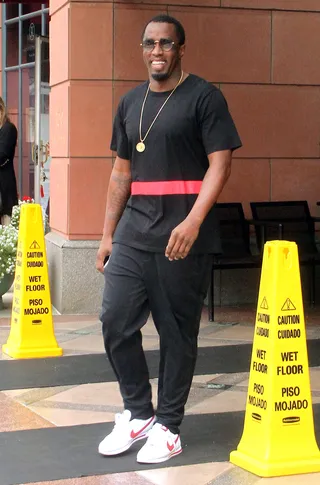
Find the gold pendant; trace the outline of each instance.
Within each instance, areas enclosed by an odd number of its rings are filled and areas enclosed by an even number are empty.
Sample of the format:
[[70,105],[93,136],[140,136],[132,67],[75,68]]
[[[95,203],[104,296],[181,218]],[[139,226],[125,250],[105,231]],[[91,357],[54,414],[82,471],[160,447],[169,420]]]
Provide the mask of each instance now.
[[145,144],[143,142],[139,142],[136,146],[136,150],[141,153],[142,152],[146,151],[145,150]]

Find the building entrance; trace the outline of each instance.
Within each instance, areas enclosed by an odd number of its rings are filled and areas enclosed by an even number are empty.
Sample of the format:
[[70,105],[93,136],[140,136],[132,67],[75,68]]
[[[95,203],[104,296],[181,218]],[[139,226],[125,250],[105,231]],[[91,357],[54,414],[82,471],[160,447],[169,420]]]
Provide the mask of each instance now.
[[[49,133],[49,46],[48,38],[49,32],[49,3],[33,3],[8,3],[3,5],[2,26],[3,65],[2,72],[2,95],[7,106],[10,119],[16,125],[18,132],[18,141],[14,163],[18,186],[19,197],[28,196],[34,198],[40,192],[40,203],[46,210],[49,198],[49,168],[50,164]],[[39,116],[36,119],[36,103]],[[37,184],[41,179],[42,189]]]

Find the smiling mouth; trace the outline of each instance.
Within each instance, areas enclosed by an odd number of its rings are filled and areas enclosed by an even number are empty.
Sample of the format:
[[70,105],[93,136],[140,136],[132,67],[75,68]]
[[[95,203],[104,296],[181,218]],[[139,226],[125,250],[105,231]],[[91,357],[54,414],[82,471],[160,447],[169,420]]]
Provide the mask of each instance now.
[[165,66],[166,62],[164,61],[152,61],[151,63],[152,67],[160,68],[164,66]]

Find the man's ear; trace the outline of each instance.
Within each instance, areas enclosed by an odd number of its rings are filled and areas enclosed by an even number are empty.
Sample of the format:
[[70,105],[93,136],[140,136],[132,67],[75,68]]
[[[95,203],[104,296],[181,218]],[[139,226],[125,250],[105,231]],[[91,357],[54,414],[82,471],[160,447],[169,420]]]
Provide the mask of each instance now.
[[179,58],[181,59],[185,54],[186,45],[185,44],[181,46],[180,45],[179,52]]

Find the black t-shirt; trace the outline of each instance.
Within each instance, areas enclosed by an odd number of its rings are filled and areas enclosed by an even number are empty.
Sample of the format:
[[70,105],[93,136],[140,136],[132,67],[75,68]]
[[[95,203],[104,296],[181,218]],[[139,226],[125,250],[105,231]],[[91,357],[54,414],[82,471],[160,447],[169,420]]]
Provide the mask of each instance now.
[[[120,101],[114,122],[111,148],[121,158],[131,161],[132,182],[153,182],[174,181],[185,181],[202,181],[209,167],[208,154],[218,151],[239,148],[241,143],[224,97],[219,89],[197,76],[190,74],[171,96],[152,128],[145,141],[145,151],[141,153],[136,150],[136,145],[139,141],[139,124],[142,104],[148,86],[146,82],[127,93]],[[197,193],[175,193],[168,195],[131,195],[114,234],[113,241],[152,252],[164,252],[172,230],[186,218],[197,198]],[[215,253],[220,252],[219,230],[213,207],[209,212],[200,229],[199,235],[192,248],[192,253]],[[142,132],[143,137],[170,92],[154,92],[150,91],[147,98],[143,115]]]

